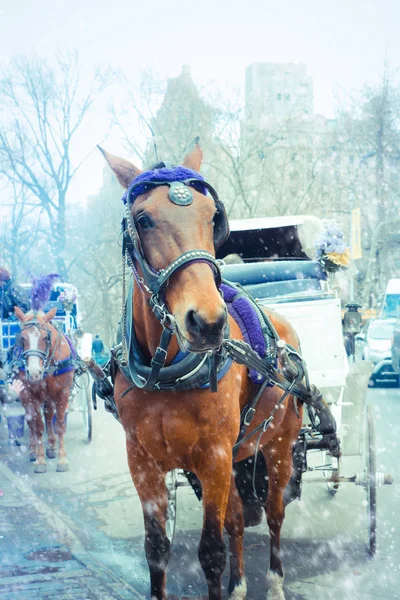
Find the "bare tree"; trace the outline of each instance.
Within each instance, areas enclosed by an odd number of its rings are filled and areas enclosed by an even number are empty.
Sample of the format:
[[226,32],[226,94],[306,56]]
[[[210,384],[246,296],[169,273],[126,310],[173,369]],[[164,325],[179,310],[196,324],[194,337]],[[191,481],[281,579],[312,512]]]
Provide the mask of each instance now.
[[4,218],[0,239],[1,255],[5,261],[10,265],[13,276],[17,277],[22,274],[26,277],[31,268],[32,255],[33,249],[40,239],[46,239],[49,233],[41,223],[41,214],[40,207],[36,201],[29,198],[29,194],[24,186],[11,182],[13,183],[2,190],[10,201],[2,203],[7,212],[7,217]]
[[356,98],[350,100],[339,114],[340,124],[342,131],[342,146],[346,147],[348,154],[353,154],[358,165],[352,185],[356,200],[362,211],[363,245],[363,258],[358,265],[360,271],[359,278],[360,297],[365,305],[372,294],[377,298],[386,284],[386,280],[396,272],[400,263],[400,251],[397,234],[400,197],[399,189],[400,177],[400,90],[395,74],[391,73],[385,63],[384,74],[380,85],[364,87]]
[[74,161],[71,156],[72,144],[84,120],[97,97],[108,84],[112,76],[111,71],[96,71],[89,86],[85,86],[80,78],[78,56],[74,53],[57,59],[54,69],[41,58],[17,58],[13,60],[9,69],[2,72],[0,82],[0,174],[14,186],[19,186],[36,199],[42,213],[47,219],[51,232],[53,249],[57,270],[63,277],[67,277],[65,258],[66,236],[66,200],[71,181],[85,158],[81,156],[80,161]]
[[120,200],[122,189],[107,165],[104,170],[104,182],[99,192],[89,197],[86,206],[73,206],[73,220],[68,229],[68,245],[67,249],[68,267],[71,277],[78,290],[81,313],[85,330],[100,333],[107,344],[115,343],[115,331],[121,308],[120,284],[122,280],[121,249],[118,243],[123,206]]

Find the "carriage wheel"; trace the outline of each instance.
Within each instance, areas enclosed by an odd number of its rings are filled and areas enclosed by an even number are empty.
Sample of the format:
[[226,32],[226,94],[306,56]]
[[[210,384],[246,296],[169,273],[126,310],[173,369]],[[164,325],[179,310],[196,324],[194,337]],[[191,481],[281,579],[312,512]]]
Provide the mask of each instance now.
[[177,497],[177,470],[172,471],[167,473],[165,479],[168,496],[167,521],[166,519],[166,534],[172,546],[174,538],[176,525]]
[[366,485],[367,497],[368,525],[369,543],[368,550],[370,555],[374,557],[376,550],[376,528],[377,524],[376,511],[376,503],[377,499],[376,494],[376,454],[375,433],[375,429],[373,417],[372,406],[367,406],[366,457],[367,462],[366,467]]
[[92,439],[92,432],[93,428],[92,423],[92,401],[90,385],[90,379],[88,374],[84,373],[77,381],[78,395],[79,409],[82,415],[84,435],[86,443],[90,443]]
[[[324,464],[327,468],[323,472],[324,476],[330,479],[331,478],[340,476],[340,460],[330,455],[328,452],[324,451]],[[327,481],[326,486],[329,493],[333,496],[335,496],[339,488],[340,484],[331,481]]]

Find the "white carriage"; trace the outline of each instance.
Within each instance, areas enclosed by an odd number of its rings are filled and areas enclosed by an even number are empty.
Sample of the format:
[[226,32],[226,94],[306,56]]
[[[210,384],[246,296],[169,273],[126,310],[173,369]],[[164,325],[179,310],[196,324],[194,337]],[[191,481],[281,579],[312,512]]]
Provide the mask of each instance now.
[[[320,388],[336,420],[342,455],[340,460],[333,458],[323,446],[305,409],[302,434],[307,456],[300,468],[303,472],[302,482],[325,482],[330,493],[334,495],[342,484],[349,482],[363,486],[367,493],[368,519],[368,547],[370,554],[374,554],[376,547],[376,486],[391,483],[391,476],[376,471],[374,424],[372,412],[366,405],[366,396],[372,364],[365,361],[355,363],[348,360],[344,344],[342,324],[342,309],[339,288],[328,281],[319,264],[313,260],[315,242],[323,230],[323,222],[315,217],[303,216],[281,217],[230,221],[231,234],[216,256],[221,259],[230,256],[223,271],[224,279],[239,284],[260,303],[283,314],[295,328],[300,339],[302,355],[306,363],[310,381]],[[177,486],[184,484],[176,472],[167,475],[167,486],[170,498],[168,532],[172,538],[175,524]]]

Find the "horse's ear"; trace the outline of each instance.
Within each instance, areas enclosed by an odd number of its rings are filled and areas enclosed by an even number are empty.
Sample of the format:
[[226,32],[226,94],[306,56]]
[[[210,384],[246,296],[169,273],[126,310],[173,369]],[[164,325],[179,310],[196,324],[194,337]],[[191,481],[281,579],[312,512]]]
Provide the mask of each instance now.
[[19,321],[23,322],[25,317],[25,313],[17,306],[15,306],[14,311],[16,316]]
[[202,149],[200,145],[200,138],[201,137],[197,136],[188,147],[184,158],[182,164],[185,167],[193,170],[199,172],[201,168],[201,166],[203,159],[203,153]]
[[124,159],[111,154],[107,152],[99,146],[98,147],[107,162],[116,176],[120,184],[126,189],[130,186],[131,183],[142,171],[136,167],[128,161]]
[[43,318],[44,321],[48,323],[49,322],[55,317],[57,310],[56,306],[55,308],[54,306],[52,309],[47,312]]

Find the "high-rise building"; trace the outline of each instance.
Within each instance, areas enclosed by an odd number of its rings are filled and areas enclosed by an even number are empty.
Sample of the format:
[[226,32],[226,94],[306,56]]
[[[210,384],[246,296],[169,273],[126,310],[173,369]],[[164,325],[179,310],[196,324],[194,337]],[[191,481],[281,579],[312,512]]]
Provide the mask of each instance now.
[[[189,66],[183,65],[181,74],[177,77],[168,79],[165,95],[161,105],[151,123],[155,136],[160,160],[168,160],[177,165],[183,157],[186,146],[197,136],[201,136],[204,145],[205,139],[211,134],[213,114],[212,108],[203,100],[192,78]],[[146,153],[146,161],[147,165],[154,163],[155,159],[153,147],[153,140],[150,139]]]
[[245,97],[246,121],[257,121],[262,114],[265,118],[273,117],[282,118],[313,113],[313,82],[312,77],[308,75],[306,65],[293,63],[262,63],[256,62],[246,67]]

